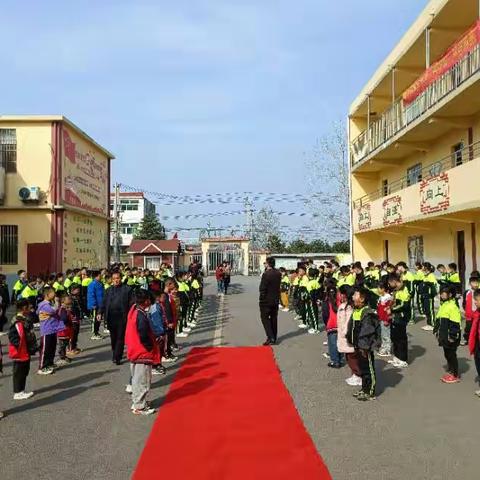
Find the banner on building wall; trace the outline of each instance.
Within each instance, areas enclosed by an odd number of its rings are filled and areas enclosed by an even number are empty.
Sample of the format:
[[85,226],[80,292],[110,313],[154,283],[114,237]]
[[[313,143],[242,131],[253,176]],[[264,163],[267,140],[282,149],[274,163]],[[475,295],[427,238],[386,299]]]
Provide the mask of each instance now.
[[442,57],[431,65],[402,95],[405,104],[409,104],[425,91],[430,85],[451,68],[476,47],[480,42],[480,20],[477,20],[458,40],[453,43]]
[[371,205],[370,204],[366,204],[359,207],[357,211],[358,219],[358,230],[360,231],[369,229],[371,226],[371,214],[370,209]]
[[420,184],[420,209],[423,214],[429,214],[444,211],[448,209],[450,205],[450,199],[449,180],[448,173],[445,172],[440,175],[423,180]]
[[397,225],[402,223],[402,200],[400,196],[395,196],[384,200],[383,205],[383,212],[384,210],[383,219],[383,225],[386,226]]
[[63,134],[63,154],[62,165],[63,187],[63,200],[65,204],[85,210],[91,213],[98,214],[106,217],[108,214],[108,158],[93,150],[90,144],[79,138],[74,139],[73,134],[64,127]]
[[108,256],[107,233],[108,221],[97,217],[84,215],[66,211],[64,213],[64,250],[63,261],[64,269],[69,268],[79,268],[83,267],[94,268],[104,268],[108,263]]

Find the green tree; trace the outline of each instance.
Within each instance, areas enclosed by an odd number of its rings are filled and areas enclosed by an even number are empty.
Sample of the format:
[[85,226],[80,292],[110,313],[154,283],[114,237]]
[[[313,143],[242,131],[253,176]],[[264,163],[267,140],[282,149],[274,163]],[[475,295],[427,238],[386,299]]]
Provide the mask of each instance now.
[[254,220],[253,244],[255,248],[266,248],[270,237],[274,235],[279,236],[280,231],[279,224],[279,216],[273,211],[271,207],[267,206],[260,209],[255,215]]
[[287,253],[298,254],[305,253],[309,253],[309,244],[304,241],[300,239],[299,239],[292,241],[287,248]]
[[153,213],[150,213],[145,215],[136,232],[134,235],[134,239],[143,240],[164,240],[166,237],[165,229],[159,220],[157,214]]
[[268,236],[268,239],[266,249],[268,250],[272,253],[284,253],[286,249],[286,247],[285,243],[281,240],[279,236],[275,234]]
[[339,241],[332,244],[331,251],[333,253],[350,253],[350,244],[349,240],[345,240],[343,241]]

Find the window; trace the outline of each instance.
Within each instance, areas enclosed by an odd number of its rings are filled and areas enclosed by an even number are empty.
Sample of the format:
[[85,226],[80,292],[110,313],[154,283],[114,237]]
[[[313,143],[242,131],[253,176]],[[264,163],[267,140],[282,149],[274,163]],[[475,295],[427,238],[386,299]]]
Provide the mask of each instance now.
[[0,165],[4,167],[6,173],[16,173],[17,169],[17,152],[16,129],[0,129]]
[[463,142],[461,142],[453,146],[452,151],[452,165],[453,167],[457,166],[462,165],[463,161],[463,154],[464,146]]
[[18,226],[14,225],[0,225],[0,265],[18,265]]
[[139,209],[139,200],[120,200],[120,210],[123,211],[138,211]]
[[388,179],[387,181],[386,179],[382,181],[382,194],[383,196],[387,196],[389,194]]
[[424,245],[423,236],[408,236],[407,251],[408,255],[409,267],[413,269],[415,266],[416,262],[424,263]]
[[128,234],[130,235],[135,233],[137,229],[139,224],[137,223],[124,223],[122,224],[121,225],[121,234]]
[[407,169],[407,186],[410,186],[415,184],[421,181],[422,179],[422,167],[421,163],[419,163]]

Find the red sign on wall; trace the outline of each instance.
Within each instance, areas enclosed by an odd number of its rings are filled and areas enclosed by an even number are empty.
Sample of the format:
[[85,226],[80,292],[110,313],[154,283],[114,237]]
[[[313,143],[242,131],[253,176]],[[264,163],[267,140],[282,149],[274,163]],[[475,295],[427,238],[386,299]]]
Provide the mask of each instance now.
[[366,204],[359,207],[357,212],[358,216],[358,230],[366,230],[370,228],[371,227],[371,223],[370,204]]
[[423,214],[429,214],[444,211],[448,209],[450,205],[449,178],[448,173],[445,172],[437,176],[424,180],[420,184],[420,209]]
[[383,217],[383,225],[386,226],[401,224],[402,222],[402,200],[400,196],[395,196],[384,200],[383,205],[384,214]]

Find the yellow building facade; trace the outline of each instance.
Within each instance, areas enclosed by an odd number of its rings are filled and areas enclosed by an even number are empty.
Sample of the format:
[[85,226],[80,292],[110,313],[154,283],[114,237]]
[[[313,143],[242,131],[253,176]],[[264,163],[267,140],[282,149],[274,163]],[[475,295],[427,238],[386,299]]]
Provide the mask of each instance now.
[[105,266],[108,262],[110,160],[114,158],[112,154],[98,144],[64,116],[0,116],[0,273],[11,274],[20,269],[25,269],[32,274],[58,272],[68,268],[85,266],[91,268]]
[[456,262],[464,279],[478,267],[480,227],[480,2],[476,0],[432,0],[427,6],[351,105],[348,118],[351,171],[351,192],[352,250],[354,261],[407,261],[412,267],[416,261],[428,261],[434,264]]

